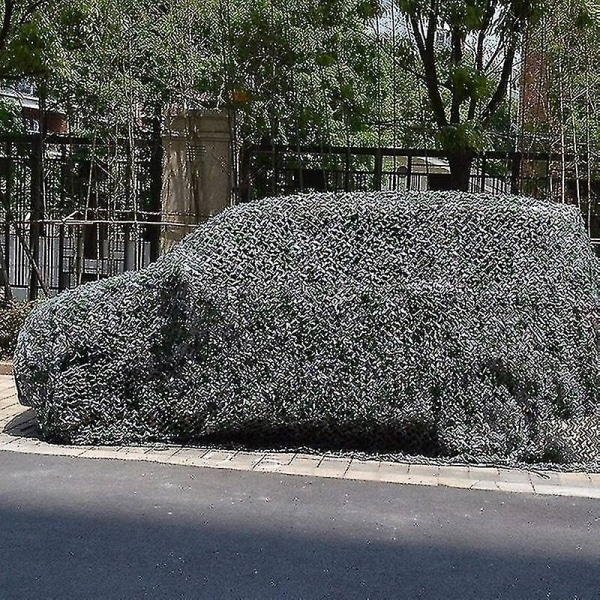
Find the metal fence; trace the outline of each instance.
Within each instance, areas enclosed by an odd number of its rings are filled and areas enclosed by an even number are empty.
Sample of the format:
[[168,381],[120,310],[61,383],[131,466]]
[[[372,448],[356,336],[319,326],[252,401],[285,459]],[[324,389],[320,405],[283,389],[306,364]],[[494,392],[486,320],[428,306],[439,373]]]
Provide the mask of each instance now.
[[15,137],[0,137],[0,190],[4,199],[0,206],[0,246],[6,266],[1,288],[10,290],[17,299],[36,298],[41,286],[52,294],[88,281],[102,278],[147,265],[158,257],[160,234],[160,148],[148,140],[118,140],[109,142],[83,138],[32,135]]
[[[449,177],[449,168],[443,152],[412,149],[325,147],[261,146],[250,147],[245,153],[241,162],[241,199],[247,201],[261,197],[313,190],[322,191],[346,191],[447,189]],[[595,177],[591,183],[575,175],[587,172],[586,157],[544,153],[486,152],[475,157],[470,178],[470,191],[475,192],[522,194],[575,205],[579,207],[594,247],[600,254],[600,208],[598,202],[600,187],[600,177]]]
[[[109,143],[85,138],[34,135],[0,137],[0,265],[0,299],[3,290],[9,290],[17,299],[36,298],[41,287],[51,294],[88,282],[146,266],[158,257],[160,251],[162,163],[160,140],[117,140]],[[253,146],[242,153],[236,191],[241,202],[266,196],[306,191],[445,189],[450,170],[442,152],[407,149],[327,147]],[[580,208],[594,247],[600,251],[600,211],[598,205],[598,181],[589,182],[572,177],[573,172],[588,173],[583,158],[558,155],[487,152],[476,157],[471,174],[471,191],[495,193],[512,192],[576,204]],[[569,167],[579,160],[576,170]]]

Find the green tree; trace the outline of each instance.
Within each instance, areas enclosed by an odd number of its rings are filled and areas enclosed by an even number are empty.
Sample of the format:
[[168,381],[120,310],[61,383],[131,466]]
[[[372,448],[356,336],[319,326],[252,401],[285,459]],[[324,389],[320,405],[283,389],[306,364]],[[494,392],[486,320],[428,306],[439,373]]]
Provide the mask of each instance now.
[[378,13],[378,3],[374,0],[297,0],[292,4],[285,0],[273,0],[249,3],[241,0],[220,3],[219,26],[212,31],[218,34],[216,43],[223,51],[213,59],[222,62],[222,67],[212,64],[213,80],[210,87],[223,93],[223,99],[235,108],[241,122],[242,135],[246,140],[293,144],[300,143],[329,144],[354,142],[364,134],[375,109],[374,91],[378,76],[375,57],[377,51],[376,40],[368,32],[367,21]]
[[527,30],[538,21],[547,3],[513,0],[395,0],[406,21],[407,29],[411,43],[405,46],[405,67],[420,79],[425,89],[428,108],[435,126],[438,141],[448,158],[451,174],[450,188],[468,190],[470,170],[475,153],[486,147],[488,129],[506,97],[516,58]]
[[47,0],[30,1],[24,0],[1,0],[0,5],[0,80],[17,80],[27,77],[47,74],[47,47],[49,40],[47,35],[48,31],[45,22],[52,4]]
[[194,105],[198,98],[198,85],[203,79],[202,69],[207,51],[208,15],[217,3],[209,1],[201,3],[194,0],[173,0],[169,2],[101,0],[70,0],[54,28],[62,51],[53,74],[52,92],[76,117],[74,125],[84,131],[105,132],[115,128],[123,130],[143,127],[147,117],[162,114],[170,104]]

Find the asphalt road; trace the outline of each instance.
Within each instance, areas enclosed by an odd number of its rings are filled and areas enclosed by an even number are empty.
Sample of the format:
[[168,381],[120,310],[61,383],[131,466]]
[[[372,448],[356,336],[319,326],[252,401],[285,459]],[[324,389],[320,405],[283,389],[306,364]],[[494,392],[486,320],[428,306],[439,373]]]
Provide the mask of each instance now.
[[349,481],[183,467],[156,464],[27,455],[0,451],[0,600],[29,599],[62,600],[164,598],[341,598],[444,598],[600,599],[600,501]]

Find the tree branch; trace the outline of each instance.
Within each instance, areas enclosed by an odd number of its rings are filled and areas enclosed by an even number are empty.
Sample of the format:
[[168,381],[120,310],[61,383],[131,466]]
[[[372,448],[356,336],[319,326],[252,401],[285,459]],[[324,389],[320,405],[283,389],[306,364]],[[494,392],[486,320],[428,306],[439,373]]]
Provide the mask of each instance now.
[[[453,25],[451,32],[451,55],[450,59],[451,65],[451,78],[453,75],[453,70],[459,66],[463,58],[463,35],[460,29],[457,25]],[[460,120],[460,107],[464,100],[463,91],[457,88],[456,80],[453,80],[451,87],[452,97],[451,103],[450,124],[459,124]]]
[[[475,68],[478,74],[485,74],[485,71],[483,67],[484,55],[485,40],[488,35],[492,25],[496,8],[497,2],[496,0],[490,3],[490,4],[483,21],[478,35],[475,56]],[[472,120],[474,118],[477,107],[477,99],[475,96],[471,96],[468,112],[468,120]]]
[[513,39],[507,49],[504,59],[502,71],[498,85],[495,91],[483,112],[482,119],[482,125],[487,126],[499,107],[503,99],[505,98],[513,68],[514,60],[516,54],[517,40]]
[[437,6],[435,0],[431,1],[427,28],[426,32],[421,30],[420,19],[423,15],[410,14],[409,19],[416,45],[424,68],[425,78],[425,82],[435,122],[440,127],[444,127],[448,125],[443,102],[440,93],[440,86],[435,61],[435,54],[434,50],[435,42],[435,32],[437,27],[438,17]]
[[[401,67],[396,67],[400,70],[403,70],[419,79],[422,83],[426,83],[426,77],[420,72],[409,65],[407,64],[402,64]],[[396,58],[394,58],[393,61],[396,62]]]

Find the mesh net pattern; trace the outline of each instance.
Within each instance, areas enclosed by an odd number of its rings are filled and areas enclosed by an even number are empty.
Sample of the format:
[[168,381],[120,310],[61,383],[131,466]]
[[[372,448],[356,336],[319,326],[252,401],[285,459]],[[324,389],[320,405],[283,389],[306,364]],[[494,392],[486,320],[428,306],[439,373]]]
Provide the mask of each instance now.
[[19,336],[14,366],[21,402],[36,408],[45,439],[76,444],[237,440],[253,444],[311,445],[362,450],[414,452],[429,456],[568,463],[600,460],[600,417],[598,397],[597,265],[577,209],[519,197],[441,192],[312,194],[270,199],[231,208],[200,227],[173,250],[145,270],[81,286],[37,307]]

